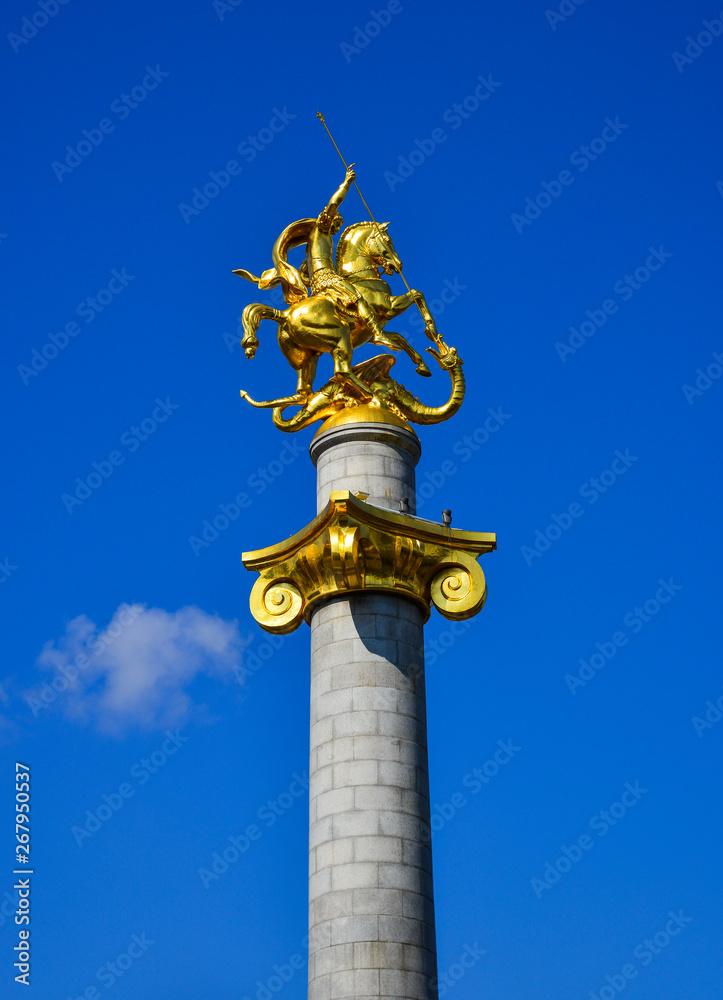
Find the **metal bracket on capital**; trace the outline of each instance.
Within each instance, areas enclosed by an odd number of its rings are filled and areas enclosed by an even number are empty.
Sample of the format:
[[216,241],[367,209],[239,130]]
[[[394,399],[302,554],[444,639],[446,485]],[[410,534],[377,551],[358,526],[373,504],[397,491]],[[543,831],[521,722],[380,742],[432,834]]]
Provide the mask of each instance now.
[[465,532],[365,503],[347,491],[334,491],[325,510],[299,532],[281,543],[241,555],[245,568],[260,573],[250,595],[251,612],[260,626],[268,632],[287,634],[298,628],[303,619],[308,623],[315,606],[332,597],[360,591],[392,592],[418,602],[428,619],[432,603],[445,618],[458,620],[470,618],[481,610],[487,597],[486,578],[476,559],[496,548],[496,537],[493,533]]

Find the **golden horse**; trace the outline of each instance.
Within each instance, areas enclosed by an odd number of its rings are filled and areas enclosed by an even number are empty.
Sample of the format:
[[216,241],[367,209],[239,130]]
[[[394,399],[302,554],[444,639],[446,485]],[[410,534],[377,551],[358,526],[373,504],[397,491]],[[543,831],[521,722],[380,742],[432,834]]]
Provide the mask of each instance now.
[[[244,333],[241,343],[247,358],[253,358],[259,343],[256,335],[261,321],[267,318],[278,323],[278,343],[289,364],[297,373],[297,389],[295,395],[259,402],[253,401],[243,389],[240,394],[255,407],[276,407],[303,403],[311,396],[318,361],[322,354],[330,354],[333,360],[335,381],[342,381],[356,388],[363,398],[372,398],[372,390],[352,369],[353,349],[370,342],[408,353],[420,375],[429,376],[430,372],[421,355],[399,334],[383,330],[380,337],[373,340],[371,331],[360,319],[342,311],[323,292],[294,302],[283,311],[261,303],[248,304],[241,313]],[[402,272],[402,265],[387,231],[388,223],[360,222],[347,227],[338,239],[335,263],[336,272],[358,287],[364,299],[374,311],[381,328],[416,302],[425,322],[425,334],[438,345],[442,342],[422,292],[413,289],[402,295],[394,295],[389,284],[380,277],[380,272],[386,275]],[[311,219],[292,224],[295,231],[303,234],[305,226],[316,221]],[[260,287],[282,282],[278,276]],[[299,236],[289,246],[301,244],[303,237]],[[246,278],[249,272],[238,271]]]

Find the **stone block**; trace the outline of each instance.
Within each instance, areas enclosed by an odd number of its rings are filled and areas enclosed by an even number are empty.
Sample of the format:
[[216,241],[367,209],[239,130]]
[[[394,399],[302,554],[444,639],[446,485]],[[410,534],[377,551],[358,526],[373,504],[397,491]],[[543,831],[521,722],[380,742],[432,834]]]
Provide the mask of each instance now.
[[338,689],[345,688],[352,689],[359,686],[373,686],[377,684],[377,663],[370,661],[364,660],[360,662],[349,662],[334,666],[332,670],[333,686]]
[[390,888],[423,894],[424,888],[423,878],[425,874],[422,870],[400,863],[381,863],[378,870],[379,886],[383,888]]
[[429,996],[426,977],[415,972],[383,970],[380,973],[380,997],[398,998],[402,997],[406,1000],[428,1000]]
[[351,863],[355,860],[354,851],[355,838],[346,838],[344,839],[333,840],[321,845],[316,848],[316,862],[317,870]]
[[436,954],[436,935],[434,926],[425,922],[421,924],[422,930],[422,943],[424,948],[428,951]]
[[415,892],[403,891],[403,915],[419,921],[425,921],[431,924],[434,922],[434,905],[432,900],[428,897]]
[[421,828],[420,819],[410,814],[394,810],[387,810],[378,812],[378,830],[381,835],[405,838],[412,841],[421,839]]
[[373,888],[361,888],[353,890],[352,913],[356,915],[370,914],[377,915],[404,915],[403,896],[403,891],[390,889]]
[[326,718],[313,723],[310,728],[310,747],[314,748],[327,742],[333,738],[333,727],[331,718]]
[[332,887],[331,872],[328,868],[320,872],[317,872],[310,876],[309,881],[309,900],[315,899],[321,895],[330,892]]
[[371,735],[373,736],[355,736],[353,740],[353,754],[355,760],[368,760],[379,761],[400,759],[400,741],[386,736]]
[[331,975],[325,975],[316,978],[309,982],[308,991],[308,1000],[331,1000]]
[[411,866],[416,867],[428,872],[432,872],[432,853],[428,843],[423,843],[416,840],[406,839],[402,841],[402,847],[403,863]]
[[424,699],[419,697],[415,690],[398,691],[397,711],[402,714],[410,716],[419,721],[426,727],[426,705]]
[[[337,944],[380,940],[379,931],[380,920],[405,920],[405,918],[389,917],[381,918],[375,915],[360,915],[337,919],[331,923],[331,944]],[[382,936],[382,940],[388,939]]]
[[[379,970],[371,969],[357,969],[354,973],[354,992],[353,996],[366,995],[378,995],[380,987],[380,974]],[[332,990],[335,987],[332,981]]]
[[[373,614],[368,614],[359,612],[355,612],[350,618],[357,635],[361,638],[372,638],[376,637],[377,631],[377,616]],[[387,634],[382,631],[382,635]]]
[[332,946],[332,930],[334,922],[332,919],[325,921],[321,921],[310,927],[309,940],[309,950],[314,953]]
[[[422,748],[417,744],[411,741],[405,740],[399,741],[399,760],[403,763],[414,764],[420,773],[426,774],[427,761],[427,757]],[[426,727],[425,729],[425,741],[426,739]]]
[[355,970],[366,969],[388,969],[403,968],[404,955],[402,950],[405,946],[397,943],[380,941],[378,942],[362,942],[353,944],[354,956],[354,966]]
[[310,922],[311,926],[323,922],[330,922],[336,919],[353,915],[353,890],[329,892],[313,900],[313,918]]
[[[344,640],[333,641],[329,644],[324,646],[318,654],[322,660],[325,669],[332,668],[336,666],[353,662],[355,658],[353,655],[353,644],[355,640],[351,639],[342,639]],[[335,681],[333,686],[337,687]]]
[[333,836],[332,823],[332,816],[329,816],[310,824],[309,841],[311,850],[320,844],[331,840]]
[[409,813],[415,816],[423,816],[425,819],[429,812],[429,803],[427,799],[415,790],[404,790],[402,793],[402,811]]
[[[364,638],[358,637],[343,641],[352,641],[351,653],[348,657],[349,662],[366,662],[386,666],[396,664],[398,655],[398,644],[394,636],[377,636],[373,638]],[[378,683],[380,682],[378,674]]]
[[333,596],[323,603],[317,606],[312,613],[311,624],[312,633],[319,623],[324,623],[332,621],[336,617],[348,615],[350,613],[349,604],[349,596]]
[[399,693],[395,688],[378,686],[352,687],[352,708],[355,712],[369,710],[392,712],[396,712]]
[[378,885],[378,868],[376,863],[371,862],[359,863],[355,862],[350,864],[335,865],[331,870],[332,878],[332,890],[337,891],[341,890],[374,887]]
[[315,800],[317,808],[317,816],[319,820],[326,816],[350,811],[354,805],[354,788],[340,788],[329,791],[322,794]]
[[331,644],[334,640],[334,634],[333,630],[335,621],[344,619],[331,619],[326,621],[319,618],[319,614],[317,611],[312,621],[311,632],[311,647],[312,661],[316,660],[324,671],[326,667],[322,658],[324,648]]
[[376,785],[374,786],[355,786],[353,790],[355,809],[363,811],[370,810],[376,811],[401,809],[402,803],[402,791],[397,787]]
[[406,739],[413,743],[418,743],[422,746],[426,746],[426,727],[421,725],[419,721],[411,716],[388,712],[378,712],[378,729],[379,735],[386,735],[401,739]]
[[376,735],[378,731],[378,713],[373,711],[351,712],[332,717],[332,733],[334,739],[360,735]]
[[414,766],[393,761],[383,761],[379,763],[379,774],[378,779],[380,784],[395,786],[405,790],[411,790],[416,791],[417,783],[417,768]]
[[375,970],[362,970],[353,972],[340,972],[332,975],[331,988],[331,1000],[348,1000],[352,998],[356,999],[361,996],[368,995],[375,997],[379,997],[379,972]]
[[326,766],[311,771],[309,785],[309,795],[312,800],[321,794],[332,789],[333,785],[333,771],[332,766]]
[[348,760],[352,760],[354,756],[354,745],[352,736],[338,739],[333,739],[319,746],[316,751],[319,766],[325,766]]
[[423,925],[418,921],[403,917],[382,915],[378,919],[378,928],[379,940],[396,942],[402,944],[421,945],[423,936],[422,929]]
[[379,815],[374,812],[361,812],[357,810],[336,814],[333,818],[333,838],[342,838],[377,834],[379,830]]
[[355,619],[351,614],[335,618],[331,623],[334,642],[346,639],[355,639],[360,638]]
[[402,841],[395,837],[373,836],[369,837],[354,837],[354,861],[359,862],[391,862],[402,863]]
[[418,946],[404,944],[402,947],[403,951],[402,962],[399,967],[402,970],[432,975],[436,975],[436,963],[435,956]]
[[314,699],[311,703],[311,723],[328,716],[335,716],[352,712],[353,688],[347,688],[343,689],[333,688],[329,692]]
[[312,674],[311,679],[310,693],[312,702],[315,699],[325,694],[332,689],[332,670],[330,668],[317,671]]
[[341,971],[351,971],[355,970],[354,955],[355,944],[348,943],[344,944],[333,945],[315,953],[315,975],[327,975]]
[[333,764],[333,787],[346,787],[360,785],[376,785],[378,778],[378,769],[380,765],[373,760],[351,760]]

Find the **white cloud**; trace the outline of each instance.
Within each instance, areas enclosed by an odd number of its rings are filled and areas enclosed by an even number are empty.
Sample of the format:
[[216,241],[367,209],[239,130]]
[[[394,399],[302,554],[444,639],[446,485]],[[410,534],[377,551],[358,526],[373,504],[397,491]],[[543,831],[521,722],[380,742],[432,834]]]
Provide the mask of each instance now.
[[91,723],[106,731],[117,733],[130,726],[148,730],[178,725],[199,709],[185,689],[199,676],[227,679],[239,665],[244,642],[240,635],[237,622],[230,622],[192,606],[173,612],[137,605],[124,605],[117,609],[109,625],[102,631],[84,614],[68,623],[65,634],[56,643],[48,642],[37,660],[39,669],[55,673],[46,684],[25,693],[25,698],[35,714],[56,704],[67,717],[82,723]]

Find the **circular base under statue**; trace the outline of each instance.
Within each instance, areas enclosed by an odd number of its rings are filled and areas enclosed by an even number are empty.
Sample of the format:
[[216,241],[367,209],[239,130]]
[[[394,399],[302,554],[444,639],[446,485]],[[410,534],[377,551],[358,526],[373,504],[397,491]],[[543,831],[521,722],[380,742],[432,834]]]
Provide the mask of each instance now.
[[370,403],[361,403],[361,404],[343,409],[329,417],[316,432],[315,438],[335,427],[346,425],[363,423],[368,424],[388,424],[406,429],[416,436],[416,434],[408,421],[384,407]]
[[362,496],[366,502],[396,511],[400,510],[400,501],[405,499],[410,514],[416,513],[415,468],[421,455],[421,445],[416,433],[404,419],[379,406],[363,404],[340,411],[326,420],[311,442],[309,454],[317,469],[317,511],[321,512],[328,505],[330,492],[344,489]]

